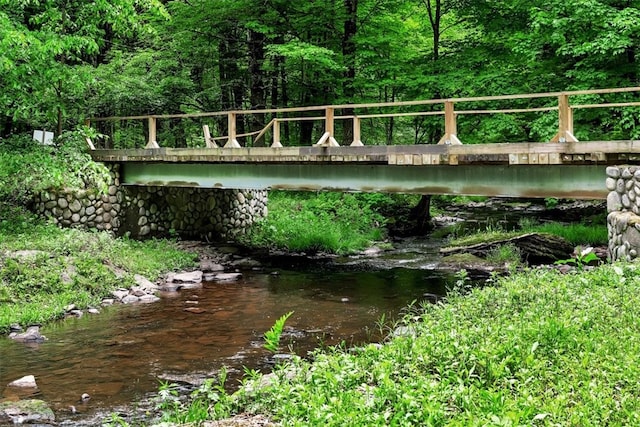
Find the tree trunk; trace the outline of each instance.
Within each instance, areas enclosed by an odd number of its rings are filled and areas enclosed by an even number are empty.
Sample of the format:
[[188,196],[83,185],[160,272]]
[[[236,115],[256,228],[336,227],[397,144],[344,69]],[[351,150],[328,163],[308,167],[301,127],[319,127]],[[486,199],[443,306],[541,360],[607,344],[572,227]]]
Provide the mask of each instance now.
[[410,211],[409,219],[415,221],[414,234],[423,234],[429,231],[433,228],[431,221],[432,218],[430,214],[431,195],[422,195],[419,203]]
[[[344,6],[346,15],[344,23],[344,31],[342,41],[342,46],[343,62],[346,68],[344,73],[343,90],[344,102],[349,103],[353,101],[355,93],[354,84],[356,73],[355,65],[356,47],[354,38],[357,32],[357,20],[358,0],[344,0]],[[353,138],[353,128],[345,122],[343,128],[343,144],[348,145]],[[343,115],[353,115],[355,110],[351,108],[347,108],[342,110]]]
[[444,255],[450,255],[460,253],[469,253],[484,258],[492,249],[508,244],[512,245],[519,249],[522,259],[531,265],[546,264],[571,258],[574,248],[570,243],[560,237],[548,234],[534,233],[529,233],[516,237],[490,242],[458,247],[442,248],[439,252]]
[[[265,78],[263,69],[265,36],[261,33],[251,30],[249,32],[249,56],[250,90],[250,101],[252,109],[264,109],[266,101],[265,82]],[[249,126],[250,132],[256,132],[261,130],[265,124],[265,115],[261,113],[249,115]],[[265,146],[265,140],[262,139],[253,145],[256,146]]]

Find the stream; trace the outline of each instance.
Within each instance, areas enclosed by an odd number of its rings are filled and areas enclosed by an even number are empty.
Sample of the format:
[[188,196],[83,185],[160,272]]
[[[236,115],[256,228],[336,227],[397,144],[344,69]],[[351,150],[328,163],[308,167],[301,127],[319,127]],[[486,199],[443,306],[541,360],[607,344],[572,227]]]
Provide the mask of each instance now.
[[[241,280],[231,283],[205,282],[203,288],[164,294],[159,302],[143,305],[118,305],[101,308],[100,314],[86,314],[79,318],[72,317],[43,326],[40,331],[49,339],[41,344],[24,344],[0,337],[0,384],[4,385],[25,375],[35,375],[39,391],[31,397],[43,400],[54,410],[59,425],[96,425],[109,419],[111,413],[121,413],[125,418],[153,409],[153,397],[162,382],[178,383],[185,394],[225,367],[229,373],[227,388],[237,387],[245,367],[266,372],[274,365],[273,354],[264,349],[263,335],[281,315],[293,311],[281,340],[283,354],[291,350],[303,357],[315,348],[343,343],[350,346],[378,340],[388,330],[380,331],[380,319],[398,319],[410,303],[443,295],[453,276],[433,269],[433,262],[428,260],[437,253],[437,243],[410,239],[399,250],[366,256],[309,260],[303,257],[275,257],[271,265],[243,270]],[[373,270],[365,263],[373,259],[379,268]],[[80,398],[85,392],[92,397],[83,403]],[[11,388],[3,391],[3,397],[10,398]]]
[[[370,250],[360,255],[345,257],[310,257],[305,255],[273,254],[258,263],[231,266],[242,273],[241,280],[229,283],[204,282],[203,288],[163,294],[159,302],[143,305],[120,305],[101,307],[99,314],[86,314],[45,325],[40,331],[49,339],[41,344],[23,344],[0,336],[0,398],[35,398],[43,400],[54,410],[58,426],[96,426],[108,421],[114,413],[137,424],[154,422],[154,397],[162,383],[177,383],[184,396],[223,368],[229,373],[226,387],[231,391],[237,387],[246,367],[268,373],[274,363],[274,355],[264,348],[263,335],[280,316],[292,311],[281,340],[281,351],[304,357],[319,347],[343,344],[351,346],[377,341],[390,332],[386,325],[401,317],[412,302],[432,301],[443,295],[456,279],[454,272],[439,269],[441,239],[421,237],[395,240],[393,250]],[[453,209],[449,213],[457,218],[466,216],[464,224],[481,230],[496,224],[516,224],[522,217],[556,221],[569,217],[601,216],[604,209],[600,202],[586,207],[580,203],[576,209],[545,209],[536,204],[510,205],[507,210],[503,204],[467,205],[464,211]],[[34,375],[39,386],[33,396],[13,396],[14,388],[1,389],[7,384],[26,375]],[[84,392],[92,397],[81,402]],[[241,262],[242,256],[234,255]]]

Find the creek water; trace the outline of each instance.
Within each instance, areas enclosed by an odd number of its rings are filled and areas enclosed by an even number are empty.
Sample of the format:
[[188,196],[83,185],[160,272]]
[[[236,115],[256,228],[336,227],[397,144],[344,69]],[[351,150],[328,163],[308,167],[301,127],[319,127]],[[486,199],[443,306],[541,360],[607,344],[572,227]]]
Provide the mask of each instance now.
[[[415,238],[394,242],[395,250],[343,258],[313,259],[308,257],[272,256],[258,268],[240,268],[243,275],[239,281],[231,283],[204,283],[203,288],[162,295],[161,301],[147,305],[119,305],[101,308],[100,314],[65,319],[45,326],[40,331],[49,339],[41,344],[25,345],[0,336],[0,398],[15,398],[13,389],[3,389],[4,385],[25,375],[35,375],[39,389],[33,397],[46,401],[54,411],[59,425],[88,426],[99,425],[113,413],[121,413],[127,419],[144,418],[147,411],[153,412],[153,398],[162,382],[178,383],[184,395],[224,367],[229,371],[228,389],[236,388],[245,367],[267,372],[274,364],[273,355],[264,349],[263,335],[281,315],[292,311],[281,341],[283,353],[291,350],[301,356],[318,347],[338,344],[355,345],[378,340],[381,336],[378,330],[380,318],[389,320],[400,317],[410,302],[433,299],[434,295],[444,295],[447,287],[455,281],[453,273],[438,270],[440,240]],[[587,210],[581,204],[577,210],[546,210],[540,205],[491,205],[466,206],[464,211],[449,209],[451,215],[467,218],[464,224],[481,230],[489,225],[511,226],[523,217],[546,220],[545,215],[557,221],[574,212],[582,218],[604,212],[600,203]],[[88,393],[92,398],[81,403],[82,393]]]
[[[410,302],[443,294],[452,276],[430,269],[430,262],[416,260],[416,254],[433,253],[434,245],[416,241],[402,250],[382,256],[376,262],[382,267],[374,272],[363,266],[361,258],[355,257],[307,264],[302,260],[293,261],[283,257],[280,262],[259,271],[244,271],[241,280],[231,283],[204,283],[203,288],[164,295],[159,302],[146,305],[120,305],[102,308],[100,314],[86,314],[80,318],[70,318],[44,326],[40,331],[49,339],[41,344],[26,345],[0,337],[0,387],[25,375],[35,375],[39,389],[34,397],[46,401],[54,411],[60,425],[96,425],[115,411],[130,414],[152,406],[152,397],[162,381],[183,384],[185,393],[206,378],[214,376],[224,365],[231,374],[227,386],[237,385],[244,367],[267,371],[273,362],[272,354],[264,349],[262,336],[282,314],[293,311],[281,340],[284,353],[291,350],[302,357],[318,346],[339,344],[356,345],[378,339],[378,320],[398,318]],[[79,401],[84,392],[92,398],[85,402]],[[5,398],[11,397],[7,388],[3,393]]]

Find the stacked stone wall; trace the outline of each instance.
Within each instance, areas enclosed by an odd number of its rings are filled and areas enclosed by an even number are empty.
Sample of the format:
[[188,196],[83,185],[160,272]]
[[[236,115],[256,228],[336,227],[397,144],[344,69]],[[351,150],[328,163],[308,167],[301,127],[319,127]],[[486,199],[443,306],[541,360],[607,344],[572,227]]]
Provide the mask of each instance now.
[[609,259],[613,261],[632,261],[636,259],[640,250],[640,166],[616,166],[607,168],[606,186],[609,191],[607,202],[607,208],[608,214],[607,219],[609,244],[608,249]]
[[36,199],[35,207],[37,212],[63,227],[76,227],[109,231],[119,235],[127,233],[134,237],[143,237],[175,235],[192,238],[213,240],[232,237],[245,232],[251,224],[267,215],[267,190],[232,190],[197,188],[120,186],[120,176],[117,167],[111,166],[111,180],[107,194],[101,194],[95,190],[70,191],[62,190],[43,192]]
[[41,193],[36,200],[35,208],[36,212],[50,219],[56,224],[65,227],[76,227],[110,231],[117,234],[121,224],[121,214],[124,208],[125,194],[119,185],[119,174],[117,169],[111,169],[111,182],[105,195],[95,189],[83,190],[53,190]]
[[122,230],[141,237],[153,235],[175,234],[186,237],[213,240],[244,233],[255,221],[267,215],[267,192],[262,190],[232,190],[168,187],[127,187],[127,202],[130,207]]

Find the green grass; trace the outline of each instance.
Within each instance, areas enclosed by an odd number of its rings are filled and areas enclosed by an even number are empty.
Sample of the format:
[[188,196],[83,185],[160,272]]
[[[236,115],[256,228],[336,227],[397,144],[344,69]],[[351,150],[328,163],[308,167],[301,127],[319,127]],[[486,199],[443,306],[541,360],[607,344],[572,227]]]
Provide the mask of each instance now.
[[[393,200],[386,202],[387,199],[373,200],[369,197],[361,195],[334,193],[296,193],[272,191],[269,195],[269,214],[266,219],[256,224],[242,241],[247,246],[258,248],[266,248],[293,251],[302,251],[311,253],[324,252],[341,254],[354,252],[367,248],[373,242],[383,239],[385,219],[377,210],[388,206]],[[376,209],[377,202],[380,206]]]
[[[42,221],[23,209],[6,207],[0,208],[0,283],[0,333],[6,333],[12,322],[24,325],[45,322],[60,317],[64,312],[64,307],[72,303],[80,307],[96,305],[115,288],[132,286],[134,274],[142,274],[154,281],[161,273],[194,265],[195,255],[179,250],[173,242],[165,240],[136,241],[115,238],[106,233],[91,232],[74,229],[62,229]],[[16,257],[14,253],[25,250],[38,251],[34,257]]]
[[530,230],[543,233],[547,233],[562,237],[569,242],[574,245],[606,246],[608,243],[608,233],[606,224],[596,225],[573,224],[551,223],[543,223],[545,224],[532,225]]
[[[215,395],[212,400],[200,393],[191,403],[199,408],[214,408],[204,414],[207,418],[241,412],[262,413],[285,426],[362,426],[617,426],[640,425],[640,366],[638,359],[640,348],[640,272],[636,264],[599,267],[576,274],[563,275],[552,269],[537,269],[497,279],[493,286],[476,289],[467,295],[453,294],[442,304],[422,306],[409,312],[404,320],[415,331],[415,335],[392,338],[382,346],[370,345],[352,352],[339,348],[316,352],[311,363],[300,359],[276,369],[275,375],[267,385],[242,389],[231,397]],[[190,407],[181,405],[165,413],[165,419],[179,418]]]
[[479,243],[487,243],[512,238],[527,233],[542,233],[551,234],[563,238],[572,245],[601,246],[606,246],[608,243],[608,233],[606,224],[598,225],[587,225],[576,223],[567,224],[563,223],[545,223],[541,224],[527,220],[522,220],[519,224],[519,229],[515,231],[505,231],[499,227],[490,226],[485,230],[467,235],[457,236],[451,239],[448,243],[449,246],[467,246]]

